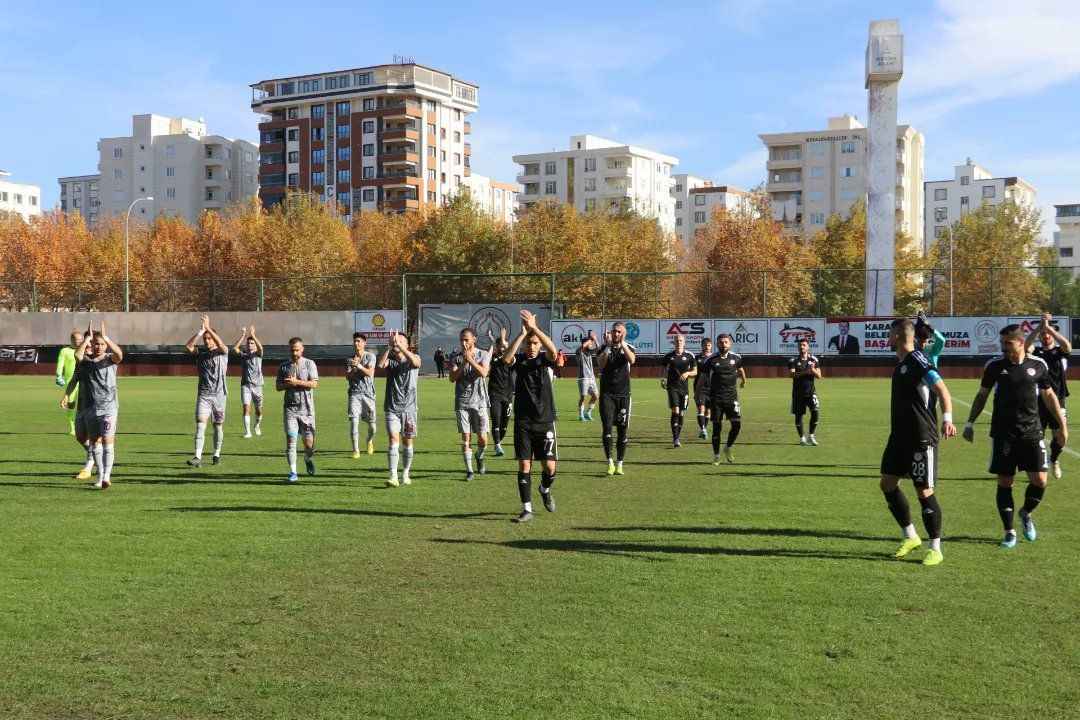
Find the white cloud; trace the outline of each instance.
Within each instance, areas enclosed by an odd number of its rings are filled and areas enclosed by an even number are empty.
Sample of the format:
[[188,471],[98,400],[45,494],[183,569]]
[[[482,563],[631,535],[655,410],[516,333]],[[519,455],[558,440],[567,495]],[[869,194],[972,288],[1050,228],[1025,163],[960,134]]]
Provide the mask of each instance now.
[[761,147],[744,153],[731,163],[717,171],[713,179],[722,184],[731,184],[745,189],[749,189],[763,182],[765,178],[768,153],[766,147]]

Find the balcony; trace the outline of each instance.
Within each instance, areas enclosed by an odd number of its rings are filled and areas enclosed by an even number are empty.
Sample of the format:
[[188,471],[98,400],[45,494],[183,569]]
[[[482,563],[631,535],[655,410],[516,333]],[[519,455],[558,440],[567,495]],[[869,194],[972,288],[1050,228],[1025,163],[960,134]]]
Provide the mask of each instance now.
[[397,165],[404,164],[415,165],[419,163],[419,156],[416,152],[400,151],[398,152],[384,153],[381,159],[382,165]]
[[468,156],[471,155],[472,150],[471,149],[471,143],[466,142],[465,144],[464,142],[464,155]]
[[419,210],[419,201],[416,197],[406,196],[399,196],[396,194],[388,194],[384,200],[384,208],[391,210],[398,211]]
[[470,121],[465,121],[463,125],[464,125],[464,129],[463,130],[464,134],[471,134],[472,130],[471,123]]
[[417,101],[402,100],[388,101],[384,106],[383,110],[380,114],[385,119],[419,119],[423,117],[423,111],[421,103]]
[[789,169],[802,167],[802,161],[801,157],[794,157],[792,158],[787,158],[769,159],[767,162],[767,170]]
[[415,143],[419,141],[419,131],[414,129],[404,128],[391,128],[384,130],[382,137],[383,141],[402,141]]

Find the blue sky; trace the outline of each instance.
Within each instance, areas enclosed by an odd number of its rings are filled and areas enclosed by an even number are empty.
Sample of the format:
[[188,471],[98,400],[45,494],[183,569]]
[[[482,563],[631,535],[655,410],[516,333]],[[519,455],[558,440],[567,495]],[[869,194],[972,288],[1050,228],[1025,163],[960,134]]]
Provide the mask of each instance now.
[[[73,2],[60,0],[44,11],[29,3],[6,3],[0,22],[0,164],[18,180],[42,185],[45,208],[58,201],[57,176],[96,172],[96,139],[130,133],[130,115],[148,112],[206,118],[211,132],[254,140],[257,133],[248,84],[265,78],[388,62],[401,53],[480,85],[480,111],[473,116],[473,167],[478,172],[511,181],[516,172],[510,155],[564,148],[570,135],[589,131],[680,157],[680,170],[748,188],[764,178],[764,154],[757,133],[822,128],[826,117],[848,111],[864,118],[863,57],[868,20],[897,16],[906,37],[906,74],[901,86],[900,120],[914,125],[926,135],[926,179],[951,178],[953,166],[970,156],[996,175],[1021,175],[1038,188],[1041,206],[1080,200],[1080,1],[1068,0],[926,0],[899,2],[840,0],[726,0],[689,4],[600,0],[569,3],[474,2],[226,3]],[[1043,209],[1046,233],[1053,229],[1052,209]]]

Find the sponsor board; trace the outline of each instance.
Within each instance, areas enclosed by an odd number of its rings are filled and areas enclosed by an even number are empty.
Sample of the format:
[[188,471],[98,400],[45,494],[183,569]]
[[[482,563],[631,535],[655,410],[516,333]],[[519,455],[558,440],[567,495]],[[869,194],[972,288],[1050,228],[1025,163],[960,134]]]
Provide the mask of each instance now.
[[403,312],[399,310],[362,310],[353,312],[353,324],[354,332],[363,332],[367,337],[369,343],[386,345],[391,331],[400,331],[403,327]]
[[668,319],[659,321],[661,346],[660,353],[664,354],[674,350],[675,337],[680,334],[686,337],[685,347],[691,352],[696,352],[700,350],[702,339],[713,335],[713,319]]
[[418,351],[423,361],[422,372],[430,372],[434,370],[433,354],[440,346],[447,355],[460,346],[459,332],[469,326],[476,331],[480,346],[486,349],[488,345],[488,332],[497,337],[501,329],[506,329],[508,337],[513,338],[521,327],[520,310],[527,309],[536,315],[539,327],[545,329],[549,327],[551,313],[547,306],[535,304],[456,304],[452,305],[420,304],[419,309],[419,328]]
[[38,360],[38,350],[35,348],[0,348],[0,361],[9,362],[25,362],[36,363]]
[[821,318],[782,318],[769,320],[770,343],[769,348],[771,354],[786,355],[795,355],[798,351],[798,341],[802,339],[808,340],[810,353],[817,355],[822,353],[823,344],[822,340],[825,334],[825,320]]
[[741,355],[764,355],[769,353],[769,321],[764,319],[716,319],[713,324],[714,337],[724,333],[732,336],[733,349]]
[[568,355],[574,355],[583,340],[591,330],[597,338],[598,347],[603,341],[604,323],[600,320],[554,320],[552,324],[552,339],[558,349]]
[[659,354],[658,321],[641,319],[616,319],[605,322],[605,331],[610,331],[613,325],[622,321],[626,327],[626,340],[638,353],[646,355],[654,355]]
[[[1008,324],[1019,324],[1026,335],[1036,329],[1041,323],[1041,316],[1037,317],[1030,316],[1028,317],[1008,317]],[[1050,325],[1069,338],[1070,323],[1068,317],[1062,316],[1052,316]]]

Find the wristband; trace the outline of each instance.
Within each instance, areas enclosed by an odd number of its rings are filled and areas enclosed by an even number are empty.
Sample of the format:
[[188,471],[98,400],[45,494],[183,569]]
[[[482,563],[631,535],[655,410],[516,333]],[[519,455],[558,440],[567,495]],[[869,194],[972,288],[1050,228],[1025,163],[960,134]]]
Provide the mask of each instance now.
[[946,423],[952,423],[953,421],[953,417],[951,412],[944,412],[943,415],[943,421]]

